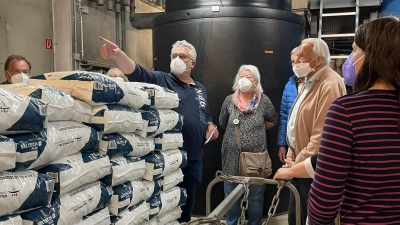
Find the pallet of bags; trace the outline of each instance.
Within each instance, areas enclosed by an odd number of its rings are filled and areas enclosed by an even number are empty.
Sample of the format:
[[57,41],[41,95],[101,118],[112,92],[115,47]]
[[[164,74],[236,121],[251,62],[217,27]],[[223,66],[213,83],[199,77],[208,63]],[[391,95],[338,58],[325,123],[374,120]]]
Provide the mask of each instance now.
[[45,174],[55,179],[54,191],[53,196],[57,196],[62,195],[78,187],[83,185],[100,179],[110,174],[111,170],[110,160],[109,160],[108,156],[104,156],[94,152],[79,152],[74,154],[66,156],[60,159],[53,161],[49,164],[42,168],[37,171],[44,174]]
[[133,225],[137,225],[141,223],[143,221],[148,219],[149,217],[149,207],[146,202],[142,200],[134,205],[125,210],[118,215],[116,216],[111,216],[111,225],[128,225],[126,224]]
[[142,130],[143,125],[142,116],[140,112],[130,107],[121,105],[113,104],[108,104],[110,105],[94,106],[92,108],[92,115],[91,120],[89,125],[99,131],[105,134],[120,132],[133,132]]
[[155,150],[159,151],[166,150],[174,149],[178,149],[183,147],[183,137],[181,132],[167,131],[166,132],[159,134],[154,137],[155,146]]
[[112,190],[104,184],[98,181],[97,181],[84,185],[54,199],[53,199],[51,203],[44,207],[35,210],[20,214],[25,225],[41,224],[42,225],[51,225],[55,224],[60,225],[68,225],[76,223],[82,219],[85,216],[92,212],[106,207],[111,198]]
[[96,211],[95,211],[83,217],[81,220],[74,224],[75,225],[109,225],[111,224],[109,212],[107,207],[104,208]]
[[16,147],[12,138],[10,138],[0,135],[0,171],[9,170],[15,168],[16,160],[16,155],[17,155],[16,151]]
[[102,180],[105,184],[111,187],[119,185],[128,181],[136,180],[144,177],[146,166],[145,160],[137,157],[122,156],[118,156],[111,159],[110,161],[112,169],[112,173],[104,177]]
[[170,109],[177,108],[179,105],[179,97],[177,93],[171,90],[164,87],[158,86],[160,85],[146,83],[138,82],[131,82],[127,84],[129,85],[133,85],[137,87],[139,87],[143,89],[148,93],[149,93],[151,101],[151,105],[150,103],[151,108],[162,109]]
[[161,189],[161,184],[157,181],[134,180],[136,181],[129,181],[117,186],[113,187],[113,194],[109,205],[108,206],[111,215],[118,215],[125,210],[141,201],[146,200],[153,196],[158,195]]
[[54,179],[44,174],[41,174],[35,171],[27,170],[28,171],[12,172],[4,171],[0,172],[0,216],[9,215],[15,213],[19,213],[24,212],[45,206],[51,201],[54,185]]
[[95,105],[114,104],[126,105],[135,109],[140,109],[145,111],[150,108],[150,98],[148,93],[143,89],[130,85],[126,82],[120,81],[100,73],[85,71],[65,71],[61,72],[53,72],[35,76],[31,76],[29,82],[30,83],[40,84],[53,87],[59,90],[69,93],[74,97],[83,101],[93,106]]
[[17,147],[16,167],[15,168],[16,171],[24,169],[33,169],[41,167],[48,164],[53,161],[78,152],[97,152],[99,143],[99,133],[89,126],[71,121],[59,121],[55,122],[49,122],[47,129],[40,132],[14,135],[10,136],[14,141]]
[[48,104],[40,100],[11,92],[3,89],[0,86],[0,134],[6,135],[11,134],[31,132],[38,132],[46,128],[48,119],[48,116],[47,112]]
[[145,174],[144,179],[149,180],[157,179],[174,171],[185,166],[187,161],[187,155],[186,151],[176,149],[174,150],[169,150],[149,153],[148,155],[142,157],[146,162],[146,170]]
[[126,156],[141,157],[153,151],[155,147],[153,138],[144,138],[136,135],[132,133],[114,133],[110,134],[103,134],[101,140],[100,139],[99,153],[108,155],[111,158],[118,156]]
[[0,217],[0,225],[23,225],[22,220],[22,219],[19,215],[15,214],[13,215],[11,215]]
[[164,109],[150,109],[150,111],[142,112],[142,116],[143,124],[142,130],[133,132],[142,137],[153,137],[166,131],[172,130],[173,131],[180,131],[183,125],[183,116],[172,110]]

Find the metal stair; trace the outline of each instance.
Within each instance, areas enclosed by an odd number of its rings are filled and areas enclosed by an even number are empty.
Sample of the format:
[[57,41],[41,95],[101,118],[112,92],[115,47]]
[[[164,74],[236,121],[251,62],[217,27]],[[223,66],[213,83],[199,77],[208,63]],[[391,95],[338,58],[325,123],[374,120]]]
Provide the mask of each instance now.
[[[359,5],[359,1],[361,0],[353,0],[354,4],[355,10],[351,12],[346,12],[324,13],[324,0],[320,0],[320,4],[319,9],[320,10],[319,17],[319,21],[318,38],[333,38],[350,37],[354,37],[359,23],[359,11],[360,13]],[[348,33],[328,34],[322,34],[323,20],[323,18],[330,17],[340,17],[342,16],[354,16],[355,18],[355,24],[354,33]],[[349,56],[347,55],[331,55],[331,59],[346,58]],[[340,9],[339,7],[336,9]]]

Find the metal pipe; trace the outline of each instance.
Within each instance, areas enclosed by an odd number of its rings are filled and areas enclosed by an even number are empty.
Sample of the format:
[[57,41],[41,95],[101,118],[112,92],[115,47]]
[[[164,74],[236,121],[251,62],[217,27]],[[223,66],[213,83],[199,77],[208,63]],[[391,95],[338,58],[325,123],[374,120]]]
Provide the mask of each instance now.
[[81,60],[85,59],[84,58],[84,48],[83,31],[83,25],[82,8],[82,0],[77,0],[77,3],[79,7],[78,10],[79,10],[80,22],[80,30],[81,34],[80,32],[81,38]]
[[359,0],[356,0],[356,8],[355,23],[355,31],[357,31],[359,22],[359,15],[360,11],[359,6]]
[[[56,41],[55,36],[56,35],[55,28],[54,29],[55,25],[55,21],[54,14],[55,10],[54,5],[55,4],[54,1],[56,0],[52,0],[51,2],[52,12],[52,25],[53,39],[54,43]],[[52,50],[53,52],[53,71],[57,71],[56,68],[56,51],[55,46],[57,45],[54,45]]]
[[[230,209],[242,195],[244,192],[243,184],[238,184],[237,187],[222,201],[210,214],[210,197],[212,186],[216,183],[217,183],[223,180],[219,178],[215,178],[209,185],[207,188],[206,201],[206,216],[209,217],[214,217],[214,216],[219,219],[221,219]],[[250,185],[251,181],[251,177],[246,177],[244,178],[246,185]]]
[[319,21],[319,25],[318,34],[318,38],[321,38],[322,32],[322,18],[323,20],[322,16],[323,14],[324,0],[320,0],[320,6]]
[[127,17],[126,8],[128,7],[124,6],[123,5],[121,12],[121,41],[120,46],[121,50],[125,52],[126,50],[126,15]]
[[113,10],[114,8],[114,1],[112,0],[107,0],[107,10]]
[[130,0],[130,18],[134,18],[136,17],[135,10],[136,6],[135,5],[135,0]]
[[[214,210],[214,211],[210,213],[211,209],[211,191],[214,185],[219,182],[224,181],[224,180],[217,176],[208,184],[206,192],[206,217],[210,218],[215,216],[217,219],[221,219],[238,199],[239,199],[244,192],[243,188],[243,184],[239,184]],[[295,198],[296,223],[296,225],[301,225],[300,218],[300,199],[299,194],[296,188],[289,182],[284,185],[291,190]],[[250,181],[251,185],[271,184],[274,185],[278,185],[278,181],[270,179],[259,178],[249,177],[243,177],[248,186]],[[232,178],[236,178],[233,175]]]
[[74,0],[73,3],[73,11],[74,29],[74,44],[73,42],[74,48],[73,58],[74,62],[74,70],[77,70],[78,66],[77,61],[74,56],[74,55],[78,53],[77,38],[77,17],[76,8],[77,4],[76,0]]

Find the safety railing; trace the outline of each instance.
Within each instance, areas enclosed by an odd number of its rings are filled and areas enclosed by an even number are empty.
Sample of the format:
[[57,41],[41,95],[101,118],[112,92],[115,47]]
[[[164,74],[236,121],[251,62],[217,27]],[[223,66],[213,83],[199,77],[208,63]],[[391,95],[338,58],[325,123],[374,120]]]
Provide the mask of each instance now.
[[[238,199],[243,195],[242,201],[241,202],[242,212],[237,225],[241,225],[245,223],[245,212],[247,209],[248,203],[247,199],[250,185],[257,185],[268,184],[277,185],[277,192],[273,199],[268,212],[268,218],[262,225],[268,225],[269,220],[275,215],[280,200],[279,196],[283,187],[287,187],[293,192],[295,199],[296,221],[296,225],[300,225],[300,198],[297,189],[288,181],[267,179],[256,177],[251,177],[231,176],[223,174],[221,171],[217,171],[216,176],[209,184],[206,191],[206,217],[196,219],[187,223],[188,225],[203,224],[218,225],[225,215]],[[211,192],[214,185],[222,181],[226,181],[240,184],[214,209],[211,213]]]

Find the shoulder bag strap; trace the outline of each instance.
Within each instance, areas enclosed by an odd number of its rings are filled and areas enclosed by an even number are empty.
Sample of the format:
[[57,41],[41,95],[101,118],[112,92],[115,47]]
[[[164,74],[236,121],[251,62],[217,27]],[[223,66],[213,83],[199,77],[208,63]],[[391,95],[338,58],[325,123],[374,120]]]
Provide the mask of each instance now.
[[[241,149],[241,145],[239,131],[239,125],[238,123],[233,125],[235,125],[235,126],[236,142],[239,149],[240,151]],[[238,120],[238,117],[236,109],[234,107],[234,120]]]

